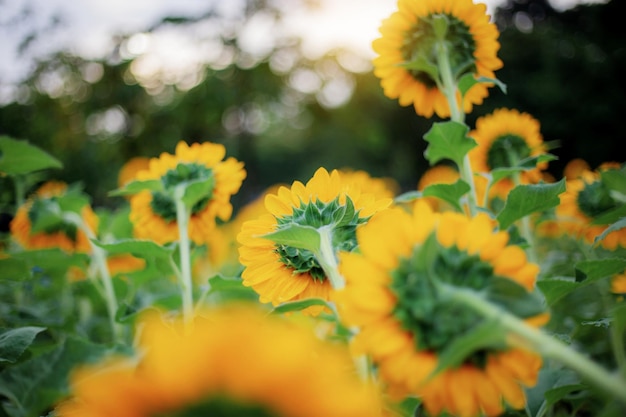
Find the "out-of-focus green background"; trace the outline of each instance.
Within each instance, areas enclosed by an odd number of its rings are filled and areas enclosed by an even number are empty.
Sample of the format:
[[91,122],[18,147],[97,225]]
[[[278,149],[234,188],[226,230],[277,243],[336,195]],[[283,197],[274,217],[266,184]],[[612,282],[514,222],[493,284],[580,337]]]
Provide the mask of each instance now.
[[[173,152],[178,140],[223,142],[228,154],[245,162],[248,176],[234,202],[236,209],[273,183],[307,180],[317,167],[364,169],[374,176],[394,177],[404,191],[413,189],[428,165],[423,156],[425,145],[422,136],[436,119],[425,119],[385,97],[368,64],[348,50],[335,50],[316,60],[307,59],[297,38],[278,39],[262,54],[252,55],[242,49],[236,30],[260,15],[280,20],[289,10],[289,2],[248,0],[237,19],[227,19],[211,7],[195,18],[168,16],[136,33],[116,34],[111,52],[104,59],[92,60],[61,51],[40,61],[0,107],[0,134],[31,141],[62,161],[65,169],[47,172],[46,177],[82,183],[96,206],[116,206],[122,198],[106,196],[116,187],[118,169],[131,157]],[[505,65],[496,75],[509,87],[506,95],[493,87],[490,97],[468,117],[468,122],[472,127],[476,118],[500,107],[518,108],[540,120],[544,140],[557,146],[551,151],[560,158],[549,165],[551,173],[560,178],[564,165],[575,156],[586,159],[593,168],[604,161],[623,162],[624,118],[626,114],[626,32],[618,0],[603,4],[583,5],[558,13],[546,0],[508,0],[495,10],[494,18],[501,32],[499,54]],[[189,69],[183,78],[151,73],[144,55],[133,52],[141,41],[165,31],[180,31],[205,35],[212,62]],[[5,178],[0,178],[2,203],[11,200],[12,184]],[[205,27],[230,28],[221,32],[198,30]],[[23,39],[24,50],[28,47],[30,39]]]

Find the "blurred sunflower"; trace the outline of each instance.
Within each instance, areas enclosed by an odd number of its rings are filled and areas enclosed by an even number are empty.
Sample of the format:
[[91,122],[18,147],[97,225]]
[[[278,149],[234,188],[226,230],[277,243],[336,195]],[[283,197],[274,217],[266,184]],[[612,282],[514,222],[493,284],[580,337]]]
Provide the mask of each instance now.
[[[457,169],[449,165],[440,164],[432,166],[425,171],[420,178],[417,185],[418,191],[423,191],[428,186],[436,184],[453,184],[461,177]],[[423,200],[429,204],[434,211],[441,211],[454,209],[451,206],[441,199],[433,197],[423,197]]]
[[[260,215],[257,219],[245,222],[238,236],[240,261],[245,268],[242,275],[244,285],[252,287],[260,296],[260,302],[277,305],[283,302],[312,298],[320,298],[328,301],[331,285],[321,266],[311,251],[275,243],[268,239],[260,237],[291,224],[311,226],[317,228],[329,225],[332,229],[334,251],[350,251],[356,248],[355,230],[377,212],[388,207],[393,201],[389,198],[377,198],[374,194],[369,192],[366,181],[360,186],[353,181],[347,180],[335,169],[331,173],[320,167],[306,185],[296,180],[290,188],[281,186],[276,193],[269,193],[265,199],[265,214]],[[319,314],[324,308],[314,306],[302,311],[306,314]]]
[[[522,385],[531,386],[535,384],[542,361],[538,355],[516,348],[489,346],[472,352],[458,367],[445,369],[430,379],[431,373],[437,368],[439,356],[455,339],[485,322],[473,310],[440,297],[436,283],[472,289],[489,295],[497,281],[513,282],[529,291],[533,289],[539,267],[527,261],[524,251],[517,246],[507,244],[509,236],[504,231],[494,232],[494,222],[484,213],[471,218],[455,212],[434,213],[426,202],[417,200],[412,213],[398,208],[392,208],[379,214],[357,231],[360,252],[340,253],[340,269],[346,279],[346,288],[333,294],[342,319],[348,326],[356,326],[359,330],[353,340],[354,354],[369,354],[392,396],[418,395],[430,416],[445,412],[457,416],[498,415],[504,411],[503,401],[515,408],[524,407],[525,397]],[[542,311],[525,318],[534,325],[543,324],[548,316]]]
[[622,295],[626,294],[626,273],[622,273],[620,274],[614,275],[611,279],[611,292],[615,294],[619,294]]
[[[189,145],[182,140],[176,147],[175,154],[162,153],[159,158],[151,158],[148,169],[137,172],[136,180],[160,180],[165,190],[170,190],[184,182],[200,181],[213,179],[213,186],[209,193],[192,207],[188,231],[190,239],[199,244],[203,244],[216,225],[216,217],[226,222],[232,214],[231,196],[237,193],[246,175],[242,163],[231,157],[225,159],[225,146],[208,142]],[[158,243],[162,244],[178,240],[179,234],[176,219],[175,201],[167,192],[143,190],[130,198],[130,218],[134,228],[134,233],[137,238],[151,239]]]
[[[602,180],[601,174],[603,171],[624,169],[619,163],[613,162],[602,163],[594,172],[583,168],[579,170],[574,178],[566,181],[566,191],[560,195],[560,203],[556,209],[557,221],[562,232],[583,240],[589,244],[593,244],[596,237],[600,236],[609,226],[605,224],[595,224],[594,220],[598,217],[622,206],[623,202],[615,199],[610,190]],[[600,241],[600,245],[609,250],[614,250],[620,247],[626,248],[626,229],[619,229],[609,233]]]
[[[528,113],[521,113],[514,109],[501,108],[496,110],[491,114],[478,118],[476,122],[476,129],[470,132],[470,136],[476,140],[477,145],[469,153],[470,161],[474,172],[483,173],[488,173],[494,169],[515,167],[525,159],[547,153],[547,149],[540,132],[540,123]],[[535,168],[521,172],[520,183],[536,183],[543,179],[541,172],[547,168],[547,162],[540,162]]]
[[362,382],[357,375],[345,346],[323,342],[307,327],[249,306],[231,305],[222,308],[202,311],[186,332],[181,320],[171,320],[157,313],[142,317],[138,365],[127,359],[114,359],[102,364],[86,366],[73,373],[71,380],[71,397],[57,406],[54,414],[60,417],[81,416],[149,417],[162,416],[179,417],[192,416],[301,417],[368,417],[381,416],[381,400],[375,388]]
[[150,158],[141,156],[130,158],[124,165],[123,165],[118,174],[118,187],[122,187],[131,181],[135,179],[138,172],[149,168]]
[[[435,113],[441,118],[450,116],[450,108],[445,96],[439,89],[440,80],[434,78],[427,68],[437,67],[437,32],[435,20],[443,18],[447,19],[447,30],[445,40],[453,77],[457,80],[464,75],[470,73],[491,78],[495,77],[494,71],[502,67],[502,61],[496,56],[500,46],[497,39],[499,35],[497,28],[490,20],[484,4],[474,4],[472,0],[449,0],[433,1],[399,0],[397,11],[384,21],[379,29],[382,37],[373,42],[373,49],[378,55],[374,60],[374,74],[381,79],[381,85],[387,97],[398,100],[401,106],[413,105],[418,115],[430,117]],[[467,114],[471,111],[473,104],[480,104],[488,94],[487,84],[478,83],[471,87],[463,99],[462,107]]]
[[[58,181],[50,181],[43,184],[17,211],[10,224],[10,232],[14,239],[25,249],[59,248],[69,252],[77,252],[88,253],[92,250],[88,237],[73,224],[55,216],[50,216],[47,208],[48,204],[53,204],[66,194],[68,188],[66,183]],[[97,230],[98,224],[98,218],[89,205],[85,205],[81,210],[81,216],[86,225],[93,231]],[[33,231],[33,225],[45,216],[46,220],[44,225]]]

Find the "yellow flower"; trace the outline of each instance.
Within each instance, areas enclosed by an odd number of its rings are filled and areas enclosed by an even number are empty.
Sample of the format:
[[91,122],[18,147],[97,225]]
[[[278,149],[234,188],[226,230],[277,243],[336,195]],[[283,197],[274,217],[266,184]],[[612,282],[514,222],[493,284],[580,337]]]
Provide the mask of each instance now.
[[[401,398],[407,395],[419,395],[429,415],[438,415],[444,411],[456,416],[498,415],[504,411],[503,400],[515,408],[522,408],[526,400],[521,385],[534,386],[542,360],[535,354],[518,349],[486,348],[474,353],[457,367],[444,370],[431,379],[430,375],[437,366],[438,356],[454,339],[480,323],[482,318],[471,310],[439,299],[432,278],[453,286],[485,290],[497,279],[512,280],[529,291],[533,289],[539,268],[528,261],[523,250],[517,246],[507,244],[509,237],[505,231],[494,232],[494,221],[483,213],[472,218],[453,212],[434,213],[426,202],[417,200],[412,212],[394,207],[382,212],[357,231],[360,252],[340,253],[340,269],[346,280],[346,289],[333,293],[340,315],[347,325],[357,327],[359,331],[353,340],[354,353],[370,355],[391,395]],[[525,319],[532,325],[543,324],[548,316],[539,314]]]
[[396,195],[400,188],[396,181],[391,178],[374,178],[370,176],[368,172],[361,170],[354,170],[346,168],[339,170],[341,176],[346,183],[353,183],[355,187],[359,188],[364,192],[371,193],[380,198],[392,198]]
[[[378,55],[374,60],[374,74],[381,79],[381,84],[387,97],[398,100],[401,106],[413,105],[418,115],[430,117],[435,113],[440,117],[448,117],[451,113],[445,97],[438,87],[436,81],[426,71],[415,69],[408,69],[405,65],[414,61],[420,56],[433,61],[435,38],[433,26],[433,17],[441,15],[447,16],[449,24],[446,43],[450,52],[450,59],[454,76],[459,77],[467,73],[471,73],[491,78],[495,77],[494,71],[502,67],[502,61],[496,56],[500,46],[497,40],[499,34],[495,25],[491,23],[484,4],[475,4],[470,0],[398,0],[398,10],[383,22],[380,28],[381,37],[373,42],[373,49]],[[463,100],[462,107],[467,114],[471,111],[473,104],[480,104],[488,94],[487,84],[477,83],[468,91]]]
[[[50,225],[44,230],[33,233],[31,219],[36,217],[39,203],[55,199],[66,194],[67,184],[59,181],[50,181],[45,183],[36,191],[34,196],[28,199],[17,211],[10,224],[11,235],[24,249],[36,249],[59,248],[69,252],[77,252],[88,253],[92,250],[87,236],[73,225],[60,221],[56,224]],[[98,229],[98,218],[91,208],[87,205],[81,211],[82,220],[94,231]]]
[[187,332],[181,320],[168,318],[155,312],[142,318],[137,364],[132,360],[122,358],[80,368],[71,378],[71,397],[57,406],[54,414],[60,417],[80,416],[99,417],[111,416],[120,417],[187,416],[193,415],[210,416],[218,415],[274,417],[381,417],[381,401],[377,390],[359,380],[345,346],[323,342],[307,327],[249,306],[235,304],[200,312]]
[[[622,203],[615,199],[604,185],[600,175],[603,170],[620,169],[620,164],[613,162],[601,164],[594,172],[582,168],[573,179],[566,181],[566,191],[560,195],[560,203],[556,210],[557,221],[561,231],[574,237],[582,239],[589,244],[593,244],[596,237],[600,236],[609,226],[605,224],[594,224],[593,222],[596,217],[619,207]],[[600,245],[609,250],[615,250],[618,246],[626,247],[626,229],[620,229],[609,233],[600,241]]]
[[[540,132],[540,123],[527,113],[502,108],[495,110],[492,114],[481,117],[476,121],[476,129],[470,132],[470,136],[476,140],[477,146],[470,151],[469,155],[473,171],[480,173],[488,173],[497,168],[507,168],[517,166],[519,162],[527,158],[545,154],[547,150]],[[542,170],[547,169],[547,162],[542,162],[533,169],[521,172],[520,179],[521,183],[538,183],[542,178]]]
[[611,292],[615,294],[626,294],[626,273],[622,273],[616,275],[611,278]]
[[[283,302],[314,298],[320,298],[328,300],[331,286],[320,265],[310,251],[277,244],[260,236],[276,231],[280,226],[293,223],[318,227],[334,224],[333,214],[346,208],[350,202],[355,209],[348,222],[340,227],[333,225],[334,242],[343,250],[353,250],[356,245],[354,232],[357,226],[365,222],[374,214],[390,205],[392,200],[388,198],[378,198],[373,194],[365,192],[354,182],[346,180],[336,169],[329,174],[324,168],[319,168],[306,185],[296,180],[290,188],[281,186],[276,193],[268,194],[265,198],[265,212],[256,219],[244,223],[238,236],[240,261],[245,268],[242,274],[243,284],[251,287],[259,294],[261,302],[277,305]],[[322,307],[313,306],[304,312],[315,315],[322,311]]]
[[143,170],[148,169],[149,165],[150,158],[146,157],[138,156],[130,159],[123,165],[118,174],[118,187],[122,187],[131,181],[135,179],[138,172]]
[[[231,157],[225,160],[225,146],[208,142],[189,145],[182,141],[176,145],[175,154],[162,153],[159,158],[151,158],[148,169],[137,173],[136,180],[159,180],[167,187],[173,187],[181,182],[214,178],[214,185],[209,196],[202,199],[192,208],[188,231],[190,239],[199,244],[203,244],[216,225],[216,218],[227,221],[232,213],[231,196],[238,191],[246,174],[242,163]],[[178,240],[179,233],[176,220],[175,201],[163,192],[151,192],[145,190],[131,197],[130,204],[131,208],[130,219],[134,227],[134,233],[137,238],[151,239],[158,243],[162,244]]]

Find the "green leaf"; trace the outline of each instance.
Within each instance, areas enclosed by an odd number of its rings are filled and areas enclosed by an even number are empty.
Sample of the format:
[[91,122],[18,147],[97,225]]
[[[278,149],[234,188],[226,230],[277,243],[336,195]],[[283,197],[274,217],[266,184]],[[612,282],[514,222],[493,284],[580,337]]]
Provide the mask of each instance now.
[[454,184],[432,184],[424,188],[423,193],[423,197],[435,197],[445,201],[454,207],[459,211],[463,211],[459,202],[462,196],[470,191],[470,187],[464,180],[458,179]]
[[259,236],[258,236],[272,241],[276,243],[285,245],[300,249],[305,249],[314,252],[319,251],[320,243],[320,236],[318,231],[315,227],[300,225],[294,223],[283,226],[278,230],[274,232]]
[[621,194],[626,195],[626,165],[619,169],[615,169],[603,170],[600,174],[601,180],[603,183],[609,190],[618,192]]
[[576,274],[576,281],[589,283],[621,273],[626,269],[626,259],[622,258],[605,258],[607,259],[595,260],[586,260],[578,262],[575,266]]
[[58,160],[34,145],[29,144],[27,141],[13,139],[7,136],[0,136],[0,171],[10,175],[22,175],[41,170],[51,168],[62,168],[62,163]]
[[9,362],[13,363],[17,361],[24,352],[33,342],[37,334],[45,330],[45,327],[28,326],[9,330],[1,334],[0,335],[0,362]]
[[427,160],[433,165],[442,160],[448,159],[454,161],[458,166],[462,166],[463,160],[466,154],[473,148],[477,146],[475,140],[467,136],[469,129],[465,124],[452,121],[442,122],[434,123],[430,130],[423,137],[429,144],[424,154]]
[[606,211],[600,215],[597,216],[589,223],[595,225],[608,225],[613,223],[617,223],[612,226],[610,231],[605,231],[602,235],[602,237],[596,237],[595,241],[598,241],[604,238],[606,234],[610,233],[612,231],[618,230],[626,226],[622,223],[626,217],[626,204],[617,207],[611,210]]
[[626,217],[624,217],[619,220],[608,227],[599,235],[594,238],[594,245],[595,245],[601,242],[608,234],[617,230],[620,230],[626,227]]
[[547,210],[557,206],[560,202],[559,195],[565,191],[565,178],[556,183],[546,184],[540,184],[520,185],[511,190],[506,200],[505,205],[497,217],[501,229],[505,230],[516,221],[535,212]]
[[423,196],[423,193],[420,191],[409,191],[399,195],[394,198],[394,202],[397,203],[409,203]]
[[461,364],[474,353],[480,350],[488,348],[506,348],[506,332],[495,319],[483,322],[448,344],[444,350],[439,355],[438,365],[430,375],[430,379],[446,369],[458,367]]
[[[546,409],[569,393],[568,389],[559,389],[560,387],[578,385],[580,381],[577,375],[574,371],[564,368],[554,369],[544,368],[539,371],[538,381],[535,386],[526,389],[527,399],[527,409],[529,417],[534,417],[545,416]],[[547,401],[546,396],[547,392],[551,392],[550,397],[550,402]]]
[[96,240],[92,240],[95,244],[105,250],[109,254],[121,254],[128,253],[140,258],[148,259],[153,258],[169,258],[174,251],[174,245],[162,246],[150,240],[128,239],[121,239],[117,241],[108,243],[103,243]]
[[577,289],[580,285],[572,279],[554,277],[554,278],[547,280],[541,280],[537,281],[537,286],[541,291],[546,299],[548,306],[554,305],[557,301]]
[[30,267],[52,273],[54,272],[63,273],[71,266],[82,266],[87,264],[89,257],[87,254],[79,253],[69,253],[57,248],[52,249],[47,249],[23,251],[12,255],[16,258],[26,261]]
[[157,179],[151,180],[135,180],[131,181],[122,187],[111,191],[107,194],[110,196],[116,196],[133,195],[145,190],[150,191],[163,191],[163,185],[161,181]]
[[461,77],[458,82],[458,87],[461,94],[463,96],[475,85],[479,83],[484,83],[495,84],[500,88],[502,92],[506,94],[507,88],[505,84],[499,80],[495,78],[491,78],[482,76],[477,77],[472,73],[468,73]]
[[186,207],[190,208],[203,199],[211,195],[215,185],[215,178],[211,176],[206,179],[193,181],[184,183],[179,185],[184,187],[184,191],[182,196],[182,200],[185,204]]
[[30,417],[39,416],[69,394],[69,374],[77,365],[98,360],[107,352],[106,348],[75,336],[70,336],[61,341],[57,347],[52,350],[5,369],[0,376],[0,393],[6,397],[3,407],[10,417]]
[[432,80],[439,80],[439,71],[437,65],[429,60],[424,56],[420,54],[412,61],[403,63],[399,65],[399,66],[408,70],[426,73]]
[[273,314],[283,314],[283,313],[300,311],[306,308],[313,306],[324,306],[330,308],[328,304],[325,300],[316,298],[310,298],[302,300],[284,303],[274,308],[272,311]]
[[0,259],[0,281],[4,280],[7,281],[22,281],[29,278],[31,275],[30,269],[27,264],[25,260],[12,257],[10,258]]

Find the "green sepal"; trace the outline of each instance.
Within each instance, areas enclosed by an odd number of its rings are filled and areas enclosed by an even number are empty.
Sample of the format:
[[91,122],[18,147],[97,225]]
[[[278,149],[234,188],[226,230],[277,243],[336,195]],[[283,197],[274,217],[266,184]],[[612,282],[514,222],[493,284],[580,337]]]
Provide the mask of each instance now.
[[63,167],[61,162],[36,146],[29,144],[28,141],[14,139],[7,136],[0,136],[0,171],[10,175],[22,175],[41,170],[51,168],[59,169]]
[[497,216],[498,221],[501,229],[505,230],[516,221],[533,213],[550,209],[557,206],[560,202],[559,195],[565,191],[565,179],[561,179],[559,182],[547,184],[543,183],[526,185],[520,185],[511,190],[506,200],[505,205]]
[[621,273],[626,269],[626,258],[604,258],[606,259],[594,260],[586,260],[576,263],[575,268],[575,273],[576,281],[589,283]]
[[277,244],[285,245],[295,248],[308,250],[312,252],[319,252],[319,250],[321,239],[318,231],[315,227],[302,225],[292,223],[290,224],[283,225],[277,230],[270,233],[258,236],[272,241]]
[[540,314],[546,312],[546,301],[542,293],[538,291],[529,292],[522,286],[513,280],[506,278],[496,278],[490,283],[488,293],[488,299],[514,315],[521,318],[529,318]]
[[120,188],[113,190],[108,193],[109,196],[118,196],[133,195],[145,190],[146,191],[156,192],[159,191],[163,191],[164,187],[161,181],[157,179],[153,179],[151,180],[135,180],[131,181]]
[[421,54],[420,54],[411,61],[402,63],[399,66],[407,70],[426,73],[432,80],[439,80],[439,71],[437,65],[431,61]]
[[492,78],[481,76],[476,77],[474,73],[468,73],[459,78],[458,84],[458,88],[463,98],[467,92],[475,85],[479,83],[483,83],[494,84],[499,87],[502,92],[506,94],[507,90],[506,84],[496,78]]
[[463,209],[459,202],[462,196],[469,192],[471,188],[464,180],[458,179],[455,183],[449,184],[432,184],[424,188],[423,193],[423,197],[435,197],[443,200],[457,209],[458,211],[462,211]]
[[427,378],[433,378],[441,372],[450,368],[455,368],[462,364],[474,354],[487,349],[502,349],[506,348],[506,338],[507,334],[495,319],[482,322],[458,337],[448,344],[443,351],[439,352],[437,366]]
[[[194,205],[204,199],[210,197],[215,186],[215,178],[211,176],[205,179],[191,181],[180,183],[177,187],[182,187],[184,190],[181,197],[186,207],[191,209]],[[180,163],[179,166],[183,166]]]
[[469,129],[467,125],[453,121],[442,122],[434,123],[430,130],[423,137],[429,144],[424,153],[425,158],[433,165],[442,160],[450,160],[455,162],[457,166],[462,166],[465,155],[473,148],[477,145],[475,140],[468,136]]
[[329,305],[325,300],[317,298],[309,298],[307,299],[290,302],[283,303],[276,307],[272,310],[272,314],[283,314],[289,312],[293,312],[300,311],[309,307],[316,306],[323,306],[327,308],[332,310]]
[[39,333],[47,329],[45,327],[29,326],[7,330],[0,334],[0,363],[4,362],[15,363],[33,342],[38,333]]

